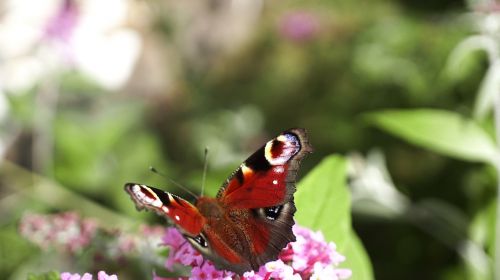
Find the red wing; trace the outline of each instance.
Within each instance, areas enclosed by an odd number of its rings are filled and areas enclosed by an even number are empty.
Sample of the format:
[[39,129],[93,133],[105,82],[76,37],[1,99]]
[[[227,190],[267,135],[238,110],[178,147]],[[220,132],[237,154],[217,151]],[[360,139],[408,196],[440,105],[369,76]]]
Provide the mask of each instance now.
[[250,239],[251,249],[251,262],[253,267],[259,267],[269,261],[276,260],[282,249],[292,242],[296,241],[292,228],[295,223],[293,217],[296,210],[294,203],[291,201],[285,204],[268,208],[251,209],[252,215],[250,215],[247,222],[245,223],[246,227],[245,231]]
[[170,220],[178,226],[184,232],[194,236],[200,233],[205,222],[205,220],[196,207],[187,201],[165,191],[144,185],[132,183],[125,184],[125,189],[129,194],[139,210],[145,208],[149,210],[154,210],[158,215],[170,218]]
[[295,183],[297,171],[301,160],[306,154],[313,150],[309,143],[304,129],[292,129],[284,132],[275,138],[269,141],[252,155],[228,178],[226,182],[219,191],[217,198],[224,204],[232,208],[246,209],[251,208],[258,208],[274,206],[280,204],[293,200],[293,194],[295,191]]

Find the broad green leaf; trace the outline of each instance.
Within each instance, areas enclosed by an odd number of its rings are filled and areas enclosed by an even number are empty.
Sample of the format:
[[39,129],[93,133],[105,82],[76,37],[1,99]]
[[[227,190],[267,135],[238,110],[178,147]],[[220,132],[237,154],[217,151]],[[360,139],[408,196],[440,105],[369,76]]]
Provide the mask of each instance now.
[[353,274],[349,280],[361,280],[374,279],[373,273],[370,260],[360,240],[356,234],[353,230],[351,230],[349,239],[346,245],[346,249],[343,253],[346,258],[345,262],[341,264],[341,268],[350,268]]
[[303,179],[299,182],[295,200],[297,206],[296,219],[299,224],[315,230],[322,230],[326,239],[334,241],[340,248],[347,240],[351,225],[350,210],[350,196],[345,184],[346,164],[345,160],[341,157],[337,156],[330,156],[326,158]]
[[324,235],[326,240],[335,242],[337,246],[337,250],[347,258],[346,262],[342,263],[339,267],[352,269],[353,275],[352,279],[368,280],[373,279],[373,275],[370,261],[359,239],[351,227],[350,194],[345,183],[346,179],[346,163],[345,159],[339,156],[330,156],[326,158],[303,179],[298,185],[298,189],[295,200],[297,208],[296,219],[299,224],[310,228],[314,230],[320,230]]
[[473,121],[465,118],[459,114],[449,111],[429,109],[418,109],[414,110],[390,110],[373,113],[366,115],[367,120],[380,128],[411,143],[444,155],[463,160],[484,162],[496,165],[499,158],[499,152],[492,138],[478,125]]

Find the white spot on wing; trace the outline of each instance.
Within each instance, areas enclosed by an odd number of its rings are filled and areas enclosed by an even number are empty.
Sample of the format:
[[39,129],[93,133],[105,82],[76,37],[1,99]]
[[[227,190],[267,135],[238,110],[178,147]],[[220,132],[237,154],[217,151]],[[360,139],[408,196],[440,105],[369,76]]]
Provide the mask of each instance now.
[[282,166],[278,166],[274,167],[273,171],[277,173],[283,173],[284,171],[284,167]]
[[275,185],[279,184],[278,183],[278,179],[277,181],[276,179],[271,182]]
[[163,202],[162,204],[161,200],[157,199],[154,200],[153,199],[151,205],[155,207],[160,208],[163,206]]
[[175,219],[178,221],[180,221],[180,217],[177,215],[175,215]]
[[[154,207],[160,208],[164,205],[163,204],[156,194],[150,190],[150,188],[145,185],[140,185],[136,184],[131,187],[131,191],[136,199],[141,203],[145,205],[150,205]],[[154,199],[148,196],[145,192],[149,192],[151,195],[155,197]]]

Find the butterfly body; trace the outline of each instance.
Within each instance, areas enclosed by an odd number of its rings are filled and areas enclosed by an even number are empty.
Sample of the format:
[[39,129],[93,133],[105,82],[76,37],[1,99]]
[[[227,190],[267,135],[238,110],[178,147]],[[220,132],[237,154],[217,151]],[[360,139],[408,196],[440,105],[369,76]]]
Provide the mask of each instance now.
[[215,198],[201,196],[194,205],[174,195],[149,186],[132,183],[125,184],[125,188],[139,209],[145,208],[156,211],[160,215],[165,216],[177,226],[189,242],[202,254],[219,268],[233,271],[240,274],[251,269],[256,270],[268,261],[276,260],[281,250],[290,242],[295,241],[292,229],[294,223],[293,216],[296,210],[293,200],[297,170],[301,159],[311,150],[304,129],[293,129],[284,132],[268,142],[248,158],[225,182]]

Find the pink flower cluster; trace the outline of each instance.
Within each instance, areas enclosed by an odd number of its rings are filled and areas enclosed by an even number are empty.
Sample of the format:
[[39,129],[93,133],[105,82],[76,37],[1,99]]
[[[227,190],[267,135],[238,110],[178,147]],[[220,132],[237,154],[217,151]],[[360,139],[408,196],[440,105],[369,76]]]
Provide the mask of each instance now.
[[27,214],[22,217],[20,224],[20,231],[21,235],[42,248],[46,249],[51,247],[60,248],[68,252],[73,253],[78,252],[89,245],[96,233],[97,223],[90,219],[81,219],[79,215],[73,212],[66,212],[54,215]]
[[[92,275],[88,273],[85,273],[82,277],[78,274],[72,274],[68,272],[63,272],[65,273],[61,273],[60,278],[62,280],[92,280]],[[105,272],[103,271],[99,271],[98,273],[97,280],[118,280],[117,276],[115,275],[109,275]]]
[[[281,253],[278,260],[266,263],[257,271],[253,271],[245,272],[241,279],[246,280],[291,279],[348,279],[351,275],[351,270],[335,268],[346,258],[337,252],[335,244],[326,242],[321,232],[314,232],[308,229],[296,225],[292,228],[298,240],[289,244]],[[170,253],[164,266],[171,271],[175,264],[179,264],[192,267],[191,276],[177,279],[203,279],[207,280],[216,279],[232,279],[235,274],[229,271],[218,271],[210,261],[205,261],[201,255],[185,240],[176,228],[168,228],[163,240],[163,244],[170,247]],[[155,275],[154,280],[167,280],[168,278],[159,277]]]
[[158,247],[165,232],[165,227],[161,226],[152,226],[142,225],[137,232],[126,232],[115,230],[110,233],[106,233],[108,242],[106,242],[104,251],[101,251],[108,259],[120,261],[128,257],[139,254],[144,251],[150,252]]
[[95,253],[94,259],[100,262],[108,260],[120,262],[131,256],[136,255],[144,251],[150,251],[157,247],[164,235],[165,228],[161,226],[141,226],[137,232],[124,232],[120,230],[108,229],[104,229],[91,219],[82,219],[77,213],[71,212],[64,212],[60,213],[45,215],[41,214],[25,214],[21,220],[19,228],[21,235],[43,249],[54,249],[72,254],[76,254],[80,253],[91,246],[99,246],[99,249]]

